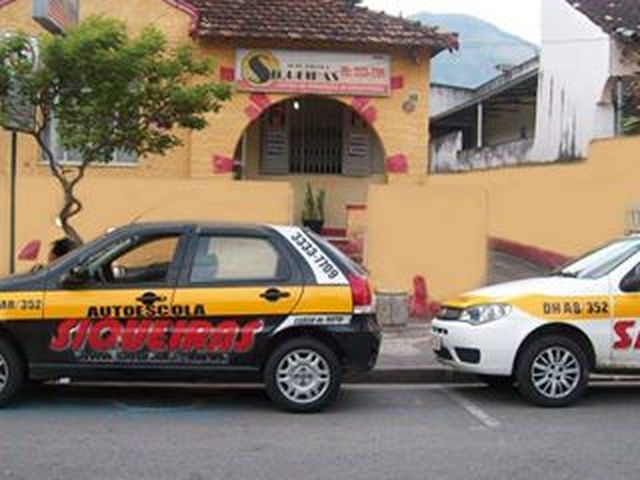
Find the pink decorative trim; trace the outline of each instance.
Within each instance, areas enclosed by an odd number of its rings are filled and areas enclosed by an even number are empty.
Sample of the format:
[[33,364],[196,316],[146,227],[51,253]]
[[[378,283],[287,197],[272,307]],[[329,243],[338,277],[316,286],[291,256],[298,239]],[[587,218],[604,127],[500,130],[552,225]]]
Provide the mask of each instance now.
[[212,159],[212,169],[214,174],[227,174],[232,172],[234,163],[233,159],[228,157],[215,154]]
[[391,78],[391,89],[394,90],[400,90],[404,88],[404,84],[405,84],[403,75],[399,75]]
[[366,210],[367,208],[368,207],[364,204],[350,204],[346,206],[347,211],[357,210],[356,211],[362,210]]
[[226,82],[231,82],[235,81],[235,70],[233,67],[229,67],[221,66],[219,70],[219,72],[220,80]]
[[253,121],[257,120],[260,116],[261,116],[262,112],[259,108],[254,105],[250,105],[244,109],[245,113],[250,120]]
[[198,34],[199,21],[200,17],[199,11],[191,4],[184,0],[164,0],[164,2],[177,9],[187,14],[191,19],[189,34],[192,38],[196,38]]
[[262,112],[269,108],[273,104],[269,98],[266,94],[262,93],[255,93],[250,95],[249,100]]
[[493,237],[489,239],[489,247],[494,250],[506,253],[513,256],[523,259],[542,267],[550,269],[554,269],[569,262],[573,259],[568,256],[537,247],[524,244],[509,240]]
[[366,97],[353,97],[351,105],[358,112],[362,112],[369,103],[370,99]]
[[388,173],[401,174],[408,174],[408,160],[405,154],[397,154],[387,158],[386,163],[386,168]]
[[17,0],[0,0],[0,8],[2,8],[9,5],[10,4],[16,1]]
[[377,113],[378,115],[377,108],[374,106],[370,106],[365,110],[361,112],[362,117],[370,124],[374,124],[376,122],[377,118]]
[[17,258],[22,261],[34,261],[38,258],[42,242],[39,240],[32,240],[24,246]]

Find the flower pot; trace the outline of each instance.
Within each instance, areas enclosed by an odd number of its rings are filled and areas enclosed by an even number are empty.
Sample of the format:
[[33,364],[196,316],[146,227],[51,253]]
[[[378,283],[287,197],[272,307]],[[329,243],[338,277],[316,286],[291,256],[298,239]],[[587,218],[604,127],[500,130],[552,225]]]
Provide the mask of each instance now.
[[303,220],[302,222],[304,227],[309,229],[314,232],[318,234],[322,234],[322,232],[324,225],[324,220]]

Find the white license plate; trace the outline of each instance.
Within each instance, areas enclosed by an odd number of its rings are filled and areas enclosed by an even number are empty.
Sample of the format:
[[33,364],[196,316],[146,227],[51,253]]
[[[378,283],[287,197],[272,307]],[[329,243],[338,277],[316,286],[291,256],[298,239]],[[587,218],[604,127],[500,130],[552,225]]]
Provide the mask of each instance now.
[[433,339],[433,349],[436,351],[438,351],[442,349],[442,337],[438,336],[434,336]]

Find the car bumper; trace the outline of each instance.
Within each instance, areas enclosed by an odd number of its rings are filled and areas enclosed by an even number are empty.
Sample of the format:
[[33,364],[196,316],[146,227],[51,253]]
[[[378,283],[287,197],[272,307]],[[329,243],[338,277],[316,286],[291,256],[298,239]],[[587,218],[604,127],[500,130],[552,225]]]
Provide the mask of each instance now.
[[374,314],[369,315],[355,315],[351,323],[351,326],[341,331],[333,331],[333,337],[339,345],[339,349],[343,354],[343,363],[346,369],[351,373],[365,373],[373,369],[377,361],[381,345],[382,336],[382,332]]
[[488,375],[505,376],[511,375],[519,343],[516,332],[512,328],[511,321],[506,319],[484,325],[475,326],[459,321],[448,321],[436,319],[432,322],[431,330],[434,340],[434,351],[439,362],[465,372]]

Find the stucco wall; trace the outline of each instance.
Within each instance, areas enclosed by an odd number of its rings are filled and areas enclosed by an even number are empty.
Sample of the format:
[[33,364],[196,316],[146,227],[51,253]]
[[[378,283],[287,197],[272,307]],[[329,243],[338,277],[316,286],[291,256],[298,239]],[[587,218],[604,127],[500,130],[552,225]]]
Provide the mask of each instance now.
[[[85,239],[90,239],[104,232],[107,228],[115,227],[135,221],[186,220],[253,222],[283,224],[291,223],[292,192],[288,184],[272,182],[218,182],[214,180],[174,179],[119,179],[94,177],[86,180],[80,187],[80,196],[85,204],[85,211],[77,218],[76,225]],[[17,243],[19,249],[32,239],[41,239],[46,247],[49,242],[61,236],[61,232],[55,225],[60,196],[56,184],[47,177],[31,176],[20,179],[17,201],[18,208]],[[0,274],[6,273],[8,267],[7,254],[7,228],[2,228],[0,235]],[[6,204],[4,200],[0,220],[6,225]],[[0,199],[6,199],[6,188],[0,187]],[[28,268],[32,264],[18,264],[19,269]],[[40,260],[44,260],[47,253],[43,251]],[[6,187],[4,180],[0,185]]]
[[640,165],[637,160],[640,149],[640,136],[596,141],[591,144],[587,160],[573,163],[509,168],[503,170],[431,176],[429,185],[468,187],[477,187],[487,192],[489,203],[489,232],[493,236],[543,248],[570,256],[577,255],[623,233],[626,228],[626,216],[628,209],[640,203],[640,191],[637,186],[640,175]]
[[427,184],[401,187],[393,185],[372,186],[369,193],[367,241],[365,254],[367,267],[371,272],[376,288],[383,291],[412,291],[412,280],[415,275],[422,275],[427,279],[431,298],[442,300],[461,292],[481,285],[485,279],[487,254],[487,214],[486,195],[483,189],[472,186],[441,186]]

